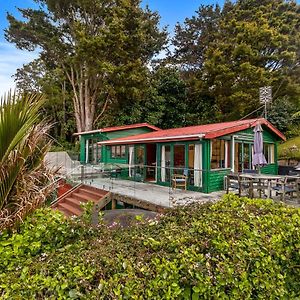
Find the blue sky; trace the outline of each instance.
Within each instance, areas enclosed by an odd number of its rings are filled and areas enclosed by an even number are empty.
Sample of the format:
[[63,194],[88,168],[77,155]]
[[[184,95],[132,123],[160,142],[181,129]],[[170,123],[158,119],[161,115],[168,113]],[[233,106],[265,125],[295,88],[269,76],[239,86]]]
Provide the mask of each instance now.
[[[29,7],[34,7],[35,5],[33,0],[1,0],[0,7],[0,96],[2,95],[11,88],[14,88],[13,78],[10,77],[16,72],[16,69],[22,67],[22,65],[31,61],[37,57],[37,53],[35,53],[17,50],[13,45],[6,42],[4,38],[4,30],[7,26],[6,15],[7,10],[15,15],[19,15],[17,13],[16,7],[28,8]],[[143,5],[149,5],[150,9],[158,11],[161,16],[161,25],[164,26],[168,25],[169,32],[172,33],[175,25],[178,22],[182,23],[186,17],[191,17],[201,4],[213,4],[217,3],[222,4],[224,0],[147,0],[143,0]]]

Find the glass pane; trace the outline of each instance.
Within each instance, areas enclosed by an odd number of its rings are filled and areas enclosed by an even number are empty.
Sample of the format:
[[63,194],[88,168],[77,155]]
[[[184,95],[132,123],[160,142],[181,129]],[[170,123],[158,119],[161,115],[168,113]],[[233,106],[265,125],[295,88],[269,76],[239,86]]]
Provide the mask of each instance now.
[[195,146],[194,144],[190,144],[188,150],[188,163],[189,173],[188,171],[189,179],[189,184],[194,185],[194,169],[195,151]]
[[111,158],[115,158],[116,156],[116,146],[111,146]]
[[243,158],[244,160],[243,169],[251,169],[250,162],[250,144],[244,144],[244,153]]
[[234,166],[234,172],[242,172],[242,166],[243,162],[242,155],[242,144],[236,142],[235,145],[235,149]]
[[170,145],[166,145],[165,148],[165,167],[166,165],[165,174],[165,180],[166,182],[170,182],[170,176],[171,172],[170,172],[171,156],[171,149]]
[[122,146],[121,147],[121,158],[125,158],[126,154],[126,146],[124,145]]
[[174,174],[182,174],[184,173],[185,165],[185,145],[174,145]]
[[269,148],[268,146],[270,146],[268,144],[264,144],[264,147],[263,152],[265,156],[267,162],[269,162],[269,150],[268,152]]
[[211,169],[225,168],[225,141],[223,140],[212,140],[211,155]]
[[142,146],[138,146],[136,149],[136,163],[139,164],[144,165],[144,147]]
[[136,175],[143,177],[144,171],[144,167],[145,163],[144,158],[145,151],[143,146],[137,146],[136,151],[136,164],[140,166],[137,166],[136,169]]

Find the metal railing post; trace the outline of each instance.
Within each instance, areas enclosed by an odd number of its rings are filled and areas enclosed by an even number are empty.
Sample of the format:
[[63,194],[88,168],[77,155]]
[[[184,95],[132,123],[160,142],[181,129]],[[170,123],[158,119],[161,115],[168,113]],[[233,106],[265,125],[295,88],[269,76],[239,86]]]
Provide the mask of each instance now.
[[81,176],[80,177],[81,183],[83,183],[84,177],[84,165],[81,165]]

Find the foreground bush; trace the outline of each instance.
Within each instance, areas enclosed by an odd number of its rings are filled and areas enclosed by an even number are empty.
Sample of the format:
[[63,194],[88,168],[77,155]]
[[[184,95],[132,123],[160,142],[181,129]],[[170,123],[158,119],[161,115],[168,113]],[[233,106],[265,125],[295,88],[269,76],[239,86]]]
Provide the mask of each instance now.
[[16,227],[25,217],[43,204],[54,189],[53,185],[48,184],[53,181],[53,174],[46,166],[44,158],[46,154],[50,149],[50,145],[47,134],[49,127],[45,122],[38,121],[41,116],[40,111],[45,101],[42,95],[34,94],[15,94],[9,93],[0,99],[1,106],[0,113],[0,230],[11,227]]
[[4,233],[0,238],[0,291],[1,299],[296,299],[300,297],[300,210],[262,200],[254,200],[228,195],[216,204],[193,205],[168,212],[158,220],[147,222],[140,222],[130,228],[108,228],[103,225],[94,230],[79,220],[65,220],[59,213],[46,210],[39,210],[22,225],[19,232],[8,236]]

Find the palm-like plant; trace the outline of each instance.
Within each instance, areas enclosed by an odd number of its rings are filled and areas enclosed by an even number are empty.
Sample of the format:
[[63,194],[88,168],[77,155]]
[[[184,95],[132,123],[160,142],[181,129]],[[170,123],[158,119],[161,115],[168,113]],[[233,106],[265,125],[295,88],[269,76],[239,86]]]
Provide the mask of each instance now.
[[39,111],[44,102],[43,98],[39,95],[25,94],[19,95],[10,93],[1,99],[0,114],[0,227],[12,226],[17,221],[22,219],[27,213],[37,207],[45,198],[49,190],[45,189],[41,192],[42,188],[49,183],[49,173],[45,167],[44,162],[45,153],[49,150],[50,143],[45,138],[46,131],[50,128],[47,124],[38,122],[39,115]]

